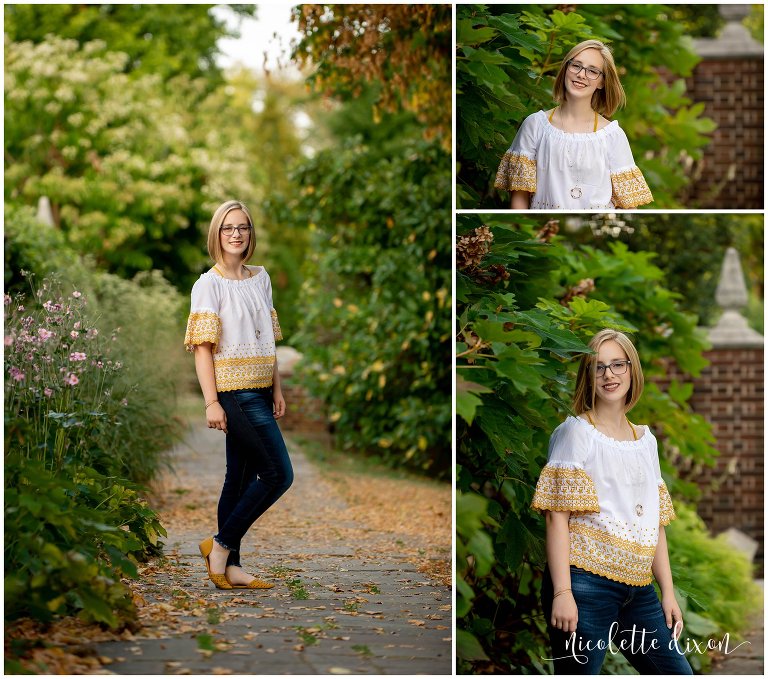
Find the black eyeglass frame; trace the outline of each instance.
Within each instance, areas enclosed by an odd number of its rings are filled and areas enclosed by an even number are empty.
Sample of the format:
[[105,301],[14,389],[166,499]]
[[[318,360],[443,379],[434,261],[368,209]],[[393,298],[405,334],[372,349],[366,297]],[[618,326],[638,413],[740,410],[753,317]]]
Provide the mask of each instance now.
[[[245,225],[232,226],[234,225],[220,226],[218,230],[226,236],[234,235],[236,230],[238,235],[244,234],[250,235],[252,231],[253,227],[251,224]],[[233,229],[230,233],[226,233],[225,229]]]
[[[581,71],[583,70],[586,76],[590,81],[594,81],[599,80],[600,76],[604,76],[604,72],[599,69],[589,66],[584,65],[579,62],[574,62],[574,59],[569,59],[566,63],[566,65],[569,70],[573,67],[579,69],[571,72],[576,76],[580,75]],[[590,77],[589,72],[590,68],[598,72],[598,75],[595,77]]]
[[[601,377],[606,374],[606,370],[610,369],[613,376],[626,374],[628,369],[631,364],[631,360],[626,359],[619,361],[614,361],[607,365],[596,364],[595,369],[595,373],[597,377]],[[617,364],[623,364],[625,369],[621,372],[615,372],[612,366]]]

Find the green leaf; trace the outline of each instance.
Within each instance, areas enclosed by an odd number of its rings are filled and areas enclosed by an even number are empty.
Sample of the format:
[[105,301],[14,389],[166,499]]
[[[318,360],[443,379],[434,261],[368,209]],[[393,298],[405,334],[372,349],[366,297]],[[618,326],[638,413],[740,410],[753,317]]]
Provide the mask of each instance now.
[[458,657],[464,660],[471,661],[485,661],[489,660],[480,643],[474,635],[467,631],[462,629],[456,629],[456,647]]

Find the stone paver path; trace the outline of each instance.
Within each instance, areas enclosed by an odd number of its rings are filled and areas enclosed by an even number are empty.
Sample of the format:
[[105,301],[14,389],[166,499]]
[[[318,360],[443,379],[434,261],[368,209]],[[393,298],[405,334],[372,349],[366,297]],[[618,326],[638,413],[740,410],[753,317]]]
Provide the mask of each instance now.
[[121,640],[100,643],[96,646],[110,673],[127,674],[451,674],[451,588],[417,571],[419,547],[412,536],[385,535],[363,524],[294,443],[289,442],[296,478],[292,489],[250,530],[243,543],[242,563],[258,576],[276,581],[274,590],[217,590],[209,583],[197,544],[215,530],[215,505],[223,474],[223,438],[219,431],[197,428],[173,452],[174,473],[165,479],[160,510],[168,533],[164,560],[145,569],[135,595],[144,627]]

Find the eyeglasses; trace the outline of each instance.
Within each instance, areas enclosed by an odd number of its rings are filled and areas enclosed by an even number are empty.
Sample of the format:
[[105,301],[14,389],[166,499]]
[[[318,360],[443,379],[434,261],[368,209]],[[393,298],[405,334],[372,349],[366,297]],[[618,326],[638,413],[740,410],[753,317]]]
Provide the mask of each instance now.
[[626,373],[628,366],[632,361],[627,360],[622,361],[615,361],[607,365],[597,364],[596,369],[596,374],[599,378],[605,375],[606,369],[610,368],[613,375],[622,375]]
[[234,226],[229,225],[220,227],[220,232],[227,236],[231,236],[236,230],[239,236],[242,232],[242,234],[246,235],[250,235],[252,227],[251,225],[244,225]]
[[577,61],[569,60],[567,64],[568,71],[578,76],[583,70],[589,80],[597,80],[604,73],[597,68],[590,66],[586,66]]

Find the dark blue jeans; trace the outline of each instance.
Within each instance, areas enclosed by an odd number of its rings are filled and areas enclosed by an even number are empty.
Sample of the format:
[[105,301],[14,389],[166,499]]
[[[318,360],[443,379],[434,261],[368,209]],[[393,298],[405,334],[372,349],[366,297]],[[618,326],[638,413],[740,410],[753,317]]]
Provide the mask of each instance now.
[[693,674],[692,669],[666,623],[660,601],[652,584],[640,587],[623,584],[578,568],[571,565],[571,587],[578,611],[578,621],[575,635],[566,633],[551,626],[553,587],[549,570],[545,570],[542,588],[542,602],[551,643],[555,674],[599,674],[611,640],[612,653],[620,650],[634,668],[641,674]]
[[286,492],[293,482],[293,470],[282,435],[273,415],[272,388],[264,388],[221,392],[217,396],[227,416],[226,453],[226,474],[218,506],[218,534],[214,537],[219,544],[231,550],[226,564],[240,566],[239,552],[241,540],[253,523]]

